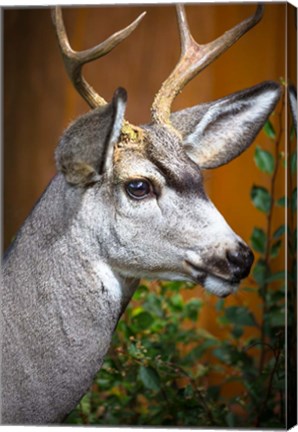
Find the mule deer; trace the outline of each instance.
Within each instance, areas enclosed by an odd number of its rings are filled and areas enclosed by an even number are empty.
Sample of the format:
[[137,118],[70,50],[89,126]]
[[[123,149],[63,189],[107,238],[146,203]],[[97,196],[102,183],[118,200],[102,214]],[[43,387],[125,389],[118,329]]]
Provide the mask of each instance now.
[[151,124],[136,127],[125,120],[126,92],[122,87],[116,90],[110,103],[106,103],[82,77],[82,65],[104,55],[132,32],[142,17],[94,48],[81,52],[74,52],[69,45],[59,7],[54,10],[53,18],[67,71],[78,91],[93,109],[70,125],[62,137],[55,153],[58,172],[21,228],[4,258],[2,369],[2,422],[16,424],[59,423],[72,410],[89,387],[95,374],[100,368],[118,321],[135,290],[141,277],[191,281],[200,284],[207,290],[219,296],[226,296],[235,291],[240,281],[249,274],[253,259],[251,250],[231,229],[206,195],[200,170],[218,167],[239,156],[252,142],[275,106],[280,96],[279,84],[269,81],[209,103],[205,103],[171,114],[171,106],[175,97],[189,81],[234,43],[261,19],[264,9],[259,5],[253,15],[211,43],[200,45],[194,41],[189,31],[183,6],[178,4],[177,12],[181,41],[181,59],[154,99]]

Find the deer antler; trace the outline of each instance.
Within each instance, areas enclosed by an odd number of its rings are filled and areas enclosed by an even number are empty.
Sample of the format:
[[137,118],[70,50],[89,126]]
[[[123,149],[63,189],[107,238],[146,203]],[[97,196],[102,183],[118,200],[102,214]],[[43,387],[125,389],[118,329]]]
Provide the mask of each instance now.
[[178,63],[170,75],[163,83],[161,88],[155,97],[151,110],[153,122],[163,124],[170,123],[170,111],[172,103],[177,95],[187,83],[238,40],[243,35],[251,28],[259,22],[263,15],[264,7],[258,4],[255,14],[226,32],[222,36],[207,44],[199,45],[193,38],[190,32],[186,17],[185,11],[183,6],[180,3],[177,7],[177,14],[180,33],[181,47],[181,55]]
[[95,91],[82,76],[82,69],[83,65],[99,58],[105,55],[131,34],[144,16],[146,12],[142,13],[135,21],[125,28],[115,33],[103,42],[87,50],[78,52],[73,50],[70,46],[63,21],[61,9],[60,7],[53,8],[52,15],[53,23],[55,27],[58,40],[67,73],[74,86],[92,109],[107,103],[102,97],[98,95]]

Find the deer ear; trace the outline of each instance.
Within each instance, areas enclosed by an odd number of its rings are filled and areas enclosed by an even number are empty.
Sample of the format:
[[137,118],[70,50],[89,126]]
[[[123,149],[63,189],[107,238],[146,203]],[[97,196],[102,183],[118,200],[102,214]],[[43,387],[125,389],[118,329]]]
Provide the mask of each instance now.
[[171,120],[174,127],[181,131],[184,141],[184,148],[189,157],[203,169],[216,168],[229,162],[238,156],[251,144],[279,100],[281,92],[280,87],[277,83],[269,81],[239,92],[235,93],[211,103],[197,106],[180,113],[173,114]]
[[120,88],[115,91],[111,103],[93,110],[84,115],[71,124],[65,132],[62,137],[55,153],[57,169],[63,173],[68,183],[75,185],[85,186],[96,182],[100,180],[103,173],[112,167],[113,155],[113,147],[119,138],[124,119],[127,96],[125,89]]

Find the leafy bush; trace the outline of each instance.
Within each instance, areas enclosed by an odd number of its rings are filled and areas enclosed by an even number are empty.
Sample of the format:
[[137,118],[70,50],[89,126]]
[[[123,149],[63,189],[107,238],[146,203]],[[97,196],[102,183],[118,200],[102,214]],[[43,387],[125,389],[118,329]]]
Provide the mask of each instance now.
[[[268,179],[266,185],[253,185],[251,191],[252,204],[266,217],[264,227],[253,227],[250,242],[258,257],[253,269],[251,286],[242,287],[248,294],[257,295],[263,312],[258,317],[244,304],[228,305],[227,300],[217,299],[214,312],[218,325],[228,330],[228,337],[220,338],[198,326],[197,322],[205,305],[200,298],[189,298],[194,287],[189,284],[174,282],[161,282],[140,286],[118,325],[110,351],[89,392],[67,419],[67,423],[108,425],[193,426],[249,427],[284,428],[286,424],[285,401],[285,331],[293,326],[295,321],[296,235],[293,213],[296,209],[295,202],[296,192],[295,185],[290,185],[291,199],[275,196],[277,173],[285,164],[281,147],[283,106],[276,119],[277,133],[269,120],[263,131],[272,142],[270,151],[259,146],[255,149],[254,160],[258,169],[266,175]],[[273,214],[277,206],[288,206],[291,217],[287,223],[273,228]],[[288,241],[288,269],[276,269],[275,261],[284,245],[286,237]],[[237,385],[237,396],[227,396],[225,389],[227,384]],[[294,175],[296,168],[296,151],[289,159],[290,174]],[[286,292],[291,309],[286,322],[285,298]],[[209,379],[214,374],[217,378],[217,383]],[[288,367],[295,368],[295,363],[288,362]]]

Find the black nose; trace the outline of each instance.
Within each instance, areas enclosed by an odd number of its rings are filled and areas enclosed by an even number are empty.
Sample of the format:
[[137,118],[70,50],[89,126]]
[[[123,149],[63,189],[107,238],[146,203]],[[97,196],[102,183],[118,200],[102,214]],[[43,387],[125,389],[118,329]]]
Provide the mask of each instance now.
[[254,256],[250,248],[246,244],[239,243],[238,248],[234,250],[228,250],[226,254],[227,259],[229,264],[231,273],[233,274],[233,278],[238,281],[248,276],[252,265],[254,260]]

